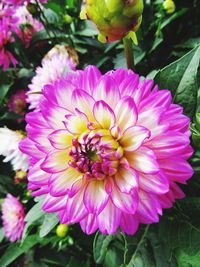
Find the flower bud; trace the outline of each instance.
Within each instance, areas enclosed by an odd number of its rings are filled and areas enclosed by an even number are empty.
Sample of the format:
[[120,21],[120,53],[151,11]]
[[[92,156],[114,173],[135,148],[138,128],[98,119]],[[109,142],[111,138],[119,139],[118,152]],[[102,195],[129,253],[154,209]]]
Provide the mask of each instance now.
[[143,0],[126,0],[128,1],[122,0],[86,0],[86,4],[82,10],[80,16],[83,19],[89,19],[95,23],[100,33],[98,39],[103,42],[110,42],[115,41],[121,39],[127,35],[131,31],[136,32],[140,25],[142,20],[143,4]]
[[171,14],[175,11],[176,7],[174,1],[172,0],[165,0],[163,4],[163,8],[165,9],[167,14]]
[[68,225],[66,224],[59,224],[56,229],[56,233],[58,237],[59,235],[59,237],[63,238],[67,235],[68,231]]
[[64,15],[63,19],[64,23],[69,24],[73,21],[73,19],[70,15],[66,14],[67,15]]

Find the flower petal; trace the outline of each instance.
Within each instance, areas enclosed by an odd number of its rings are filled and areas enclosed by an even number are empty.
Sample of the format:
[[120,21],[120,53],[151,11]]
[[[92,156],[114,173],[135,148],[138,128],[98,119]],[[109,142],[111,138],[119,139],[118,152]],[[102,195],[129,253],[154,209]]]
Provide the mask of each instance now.
[[96,215],[90,214],[89,215],[84,218],[84,219],[80,221],[80,225],[84,233],[88,234],[89,235],[94,233],[98,228],[98,224]]
[[56,212],[57,212],[61,210],[65,209],[67,202],[68,196],[54,197],[49,194],[47,194],[43,203],[42,207],[45,212],[51,212],[49,213]]
[[113,78],[108,75],[104,75],[99,81],[98,83],[94,89],[93,95],[96,101],[100,100],[104,100],[111,108],[114,108],[117,104],[120,99],[120,94],[119,89],[116,85],[115,80],[113,80]]
[[120,99],[120,101],[118,101],[117,105],[114,111],[116,116],[116,121],[117,125],[121,128],[122,131],[124,131],[128,128],[133,126],[136,124],[138,115],[136,106],[132,97],[127,96]]
[[141,147],[136,151],[130,152],[126,152],[125,155],[131,167],[140,172],[145,173],[154,174],[158,172],[160,170],[154,152],[150,149],[146,147]]
[[141,146],[145,139],[150,137],[150,131],[144,127],[140,126],[134,126],[129,128],[124,132],[124,133],[121,140],[120,139],[120,143],[125,151],[132,151],[136,150]]
[[109,197],[109,196],[106,192],[105,188],[105,184],[104,181],[103,181],[93,180],[95,181],[90,181],[86,187],[83,200],[85,206],[88,210],[89,213],[93,213],[98,214],[104,209],[108,201]]
[[50,179],[49,182],[50,194],[55,197],[67,195],[66,194],[69,192],[75,182],[76,183],[78,180],[82,180],[83,174],[82,174],[75,169],[70,167],[68,169],[63,172],[59,173],[52,174]]
[[72,142],[73,136],[66,131],[66,129],[62,130],[57,130],[52,133],[48,136],[49,141],[50,141],[52,146],[57,149],[65,149],[72,145]]
[[89,121],[94,121],[93,113],[92,112],[93,106],[95,102],[92,96],[87,93],[87,92],[83,90],[79,90],[77,89],[73,91],[72,98],[72,104],[74,107],[75,110],[76,108],[85,114],[86,114],[87,117]]
[[136,232],[138,228],[139,222],[137,215],[133,215],[122,213],[120,224],[120,226],[122,230],[123,233],[130,235],[132,235]]
[[132,169],[133,168],[126,169],[122,167],[118,170],[118,171],[116,175],[115,176],[115,181],[117,186],[122,193],[126,193],[128,194],[132,192],[132,190],[133,190],[138,187],[138,176],[137,172]]
[[41,165],[41,169],[45,171],[46,172],[50,173],[54,173],[61,172],[65,170],[69,167],[68,163],[70,159],[70,157],[68,153],[68,150],[63,150],[57,151],[53,150],[55,151],[50,152],[46,157],[44,161]]
[[132,190],[131,194],[127,194],[123,193],[118,190],[117,186],[116,185],[113,189],[111,196],[112,201],[114,205],[122,211],[126,213],[133,214],[134,214],[137,208],[138,202],[138,197],[137,192],[136,190]]
[[96,102],[93,108],[93,112],[94,116],[97,121],[101,126],[104,129],[109,129],[114,126],[116,120],[115,117],[113,110],[102,100]]
[[40,167],[40,166],[43,161],[43,159],[41,159],[41,160],[37,162],[33,167],[32,165],[32,169],[31,167],[28,174],[28,178],[29,182],[33,183],[34,184],[42,186],[47,185],[48,185],[48,181],[50,177],[50,174],[43,171]]
[[[121,212],[120,209],[116,208],[111,201],[110,199],[103,211],[99,214],[97,218],[99,226],[99,230],[100,230],[102,234],[112,234],[117,232],[117,229],[119,225],[121,216]],[[105,219],[105,218],[109,218],[110,219]]]
[[87,118],[83,117],[84,116],[74,115],[66,115],[66,119],[67,119],[64,123],[65,126],[70,133],[79,135],[80,134],[85,133],[83,132],[88,131],[87,124]]

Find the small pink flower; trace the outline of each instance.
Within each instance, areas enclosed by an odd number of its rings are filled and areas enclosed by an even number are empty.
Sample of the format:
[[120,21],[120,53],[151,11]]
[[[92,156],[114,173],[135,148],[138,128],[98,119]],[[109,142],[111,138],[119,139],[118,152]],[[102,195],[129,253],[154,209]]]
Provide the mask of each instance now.
[[5,236],[12,242],[14,242],[21,239],[25,225],[25,219],[24,221],[25,215],[24,208],[20,201],[15,197],[10,194],[7,194],[7,195],[3,202],[2,207],[2,219],[4,228]]
[[24,90],[18,90],[16,93],[11,96],[9,100],[7,105],[8,105],[9,110],[13,112],[22,116],[25,114],[26,102],[26,94]]
[[39,102],[41,98],[41,93],[42,89],[45,85],[52,84],[57,80],[68,75],[70,75],[70,72],[74,71],[76,67],[76,63],[75,61],[70,55],[65,47],[61,45],[57,45],[51,49],[44,58],[43,58],[41,67],[37,67],[36,71],[36,75],[33,78],[30,85],[28,86],[29,90],[27,94],[27,101],[30,105],[29,108],[38,110],[39,108]]
[[14,38],[12,36],[10,21],[8,18],[4,17],[1,19],[0,20],[0,66],[2,66],[4,71],[9,68],[10,63],[12,63],[15,67],[17,63],[17,61],[9,50],[7,50],[6,46],[9,44],[14,42]]
[[36,19],[34,19],[27,9],[26,6],[20,6],[16,11],[15,16],[18,20],[18,24],[15,30],[16,33],[20,39],[21,39],[27,49],[29,47],[33,34],[44,29],[44,28],[43,24]]
[[65,79],[60,79],[52,85],[45,86],[42,91],[43,95],[40,101],[40,111],[30,113],[26,116],[28,137],[21,142],[21,150],[29,155],[31,167],[28,175],[29,189],[35,191],[32,195],[46,195],[42,208],[47,212],[58,212],[61,224],[80,223],[82,230],[88,234],[94,233],[98,229],[104,234],[116,233],[119,227],[125,234],[134,234],[138,227],[139,223],[150,224],[158,221],[163,209],[172,207],[173,202],[177,199],[183,198],[184,194],[177,183],[185,184],[194,172],[187,160],[193,153],[190,142],[189,118],[183,115],[183,109],[178,105],[172,103],[172,97],[170,91],[166,90],[159,91],[151,79],[139,82],[139,76],[131,71],[122,69],[111,71],[103,75],[94,67],[90,66],[83,71],[76,71]]

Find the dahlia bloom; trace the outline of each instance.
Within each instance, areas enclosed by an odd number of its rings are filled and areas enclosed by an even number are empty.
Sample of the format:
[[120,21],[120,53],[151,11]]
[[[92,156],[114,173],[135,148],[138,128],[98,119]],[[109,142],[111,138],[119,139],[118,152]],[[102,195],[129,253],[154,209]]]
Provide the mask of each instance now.
[[0,138],[1,142],[0,149],[0,155],[4,156],[6,158],[2,161],[4,162],[8,162],[10,161],[13,167],[13,170],[18,170],[27,171],[29,166],[27,156],[20,151],[18,147],[20,141],[24,138],[24,134],[22,132],[18,131],[14,131],[7,128],[0,128]]
[[9,44],[14,42],[14,38],[12,36],[10,21],[7,17],[2,17],[4,18],[0,19],[0,66],[2,66],[4,71],[9,68],[10,62],[16,67],[17,61],[12,54],[6,47]]
[[[9,5],[18,6],[22,5],[26,3],[33,2],[33,3],[36,1],[32,0],[34,1],[28,0],[4,0],[1,2],[5,2],[4,3]],[[39,0],[39,2],[43,4],[48,2],[48,0]]]
[[2,207],[2,219],[4,228],[5,236],[12,242],[14,242],[21,239],[25,225],[25,219],[24,221],[25,215],[24,208],[20,201],[15,197],[10,194],[7,194],[7,195],[3,202]]
[[130,32],[136,32],[140,25],[142,20],[143,6],[143,0],[133,0],[129,1],[119,0],[100,0],[102,1],[94,0],[86,0],[80,15],[81,19],[89,19],[94,22],[100,32],[99,36],[99,40],[103,42],[110,42],[118,40],[126,36]]
[[9,100],[7,105],[10,111],[14,112],[15,113],[23,116],[25,114],[26,102],[26,94],[24,90],[18,90],[16,93],[11,96]]
[[15,16],[16,16],[18,20],[18,24],[16,29],[15,31],[19,38],[21,39],[27,49],[29,47],[33,34],[44,29],[44,28],[43,24],[36,19],[34,19],[27,9],[26,6],[20,6],[16,11]]
[[32,109],[38,109],[39,107],[39,103],[41,96],[41,92],[43,87],[48,84],[53,84],[54,82],[62,77],[66,77],[71,71],[75,70],[77,62],[77,57],[76,52],[70,52],[67,46],[57,45],[55,47],[51,49],[43,59],[42,61],[42,65],[41,67],[37,67],[36,71],[36,75],[33,78],[30,85],[29,86],[29,90],[27,94],[27,101],[30,105],[29,108]]
[[192,168],[186,160],[191,156],[189,118],[183,115],[183,109],[178,105],[172,103],[172,97],[170,91],[166,90],[159,91],[151,79],[139,82],[139,76],[131,71],[122,69],[111,71],[103,75],[94,67],[90,66],[83,71],[77,71],[68,78],[59,80],[55,83],[43,88],[43,96],[40,102],[40,111],[26,114],[28,137],[20,143],[21,150],[29,155],[31,165],[28,176],[29,184],[29,189],[34,191],[32,195],[46,195],[43,205],[44,212],[59,212],[60,224],[80,223],[82,230],[89,235],[98,229],[104,234],[116,233],[119,227],[125,234],[134,234],[140,222],[147,224],[158,222],[163,208],[170,208],[175,200],[183,198],[184,194],[176,183],[184,184],[193,174]]

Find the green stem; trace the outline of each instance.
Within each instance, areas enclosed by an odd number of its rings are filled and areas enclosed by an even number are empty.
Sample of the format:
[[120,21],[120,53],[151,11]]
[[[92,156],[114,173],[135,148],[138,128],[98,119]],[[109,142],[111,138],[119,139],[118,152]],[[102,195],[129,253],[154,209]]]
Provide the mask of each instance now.
[[134,58],[132,44],[132,40],[130,38],[124,37],[123,40],[125,53],[127,65],[128,69],[134,70]]
[[138,251],[145,240],[145,238],[149,230],[150,225],[147,225],[143,234],[140,240],[134,253],[132,256],[131,260],[127,266],[128,267],[134,266],[134,262],[137,255]]

